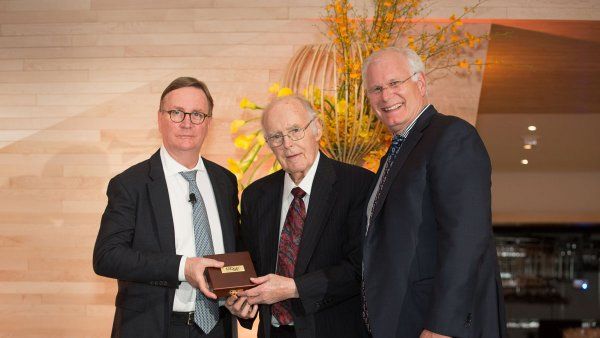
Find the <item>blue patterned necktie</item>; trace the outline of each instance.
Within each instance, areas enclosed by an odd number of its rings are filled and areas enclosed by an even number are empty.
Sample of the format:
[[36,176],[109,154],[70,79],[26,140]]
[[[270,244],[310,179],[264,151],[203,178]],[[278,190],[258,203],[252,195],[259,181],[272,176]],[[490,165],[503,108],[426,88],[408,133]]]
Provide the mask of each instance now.
[[390,146],[389,154],[382,171],[381,176],[380,184],[378,185],[378,189],[371,207],[369,221],[367,227],[367,232],[370,227],[372,221],[373,213],[377,204],[378,204],[380,198],[383,191],[383,188],[388,178],[389,172],[395,160],[403,142],[405,139],[405,137],[400,135],[395,135],[392,140],[391,147]]
[[[384,165],[381,175],[381,179],[379,184],[377,188],[377,192],[374,199],[373,204],[371,208],[369,216],[369,220],[367,224],[367,234],[373,217],[373,213],[382,193],[384,185],[387,181],[389,172],[405,138],[405,137],[399,135],[395,135],[392,140],[392,143],[389,152],[389,154]],[[361,282],[362,313],[362,316],[366,326],[369,333],[371,332],[368,316],[368,312],[366,298],[364,275]],[[363,267],[363,273],[364,271],[364,265]]]
[[[207,212],[204,202],[196,183],[196,170],[179,173],[189,182],[189,193],[194,195],[196,199],[192,198],[193,220],[196,254],[197,257],[202,257],[208,255],[214,254],[214,251]],[[218,321],[219,316],[218,301],[210,299],[205,296],[198,290],[196,290],[195,310],[194,317],[194,322],[207,334],[212,330]]]

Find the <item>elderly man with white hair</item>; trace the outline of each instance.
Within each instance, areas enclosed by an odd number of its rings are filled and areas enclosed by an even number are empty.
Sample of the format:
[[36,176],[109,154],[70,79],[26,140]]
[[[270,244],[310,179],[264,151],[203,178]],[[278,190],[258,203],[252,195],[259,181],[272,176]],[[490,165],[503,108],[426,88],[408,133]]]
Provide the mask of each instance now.
[[374,175],[365,169],[333,160],[319,151],[319,142],[322,135],[322,123],[308,101],[298,96],[276,98],[264,111],[262,122],[265,139],[283,169],[254,182],[243,191],[241,206],[241,227],[242,241],[249,249],[259,277],[251,280],[256,286],[239,294],[239,300],[229,299],[226,305],[232,313],[242,318],[254,317],[254,305],[260,304],[260,323],[257,336],[274,338],[287,337],[325,338],[338,337],[351,338],[365,337],[367,333],[361,321],[360,291],[362,222],[364,207]]

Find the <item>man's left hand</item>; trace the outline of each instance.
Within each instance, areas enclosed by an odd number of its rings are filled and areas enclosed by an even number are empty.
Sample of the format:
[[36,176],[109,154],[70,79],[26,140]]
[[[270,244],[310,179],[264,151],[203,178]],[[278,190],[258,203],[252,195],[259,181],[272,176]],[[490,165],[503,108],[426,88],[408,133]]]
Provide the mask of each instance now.
[[451,337],[438,334],[432,332],[424,329],[419,338],[451,338]]
[[244,319],[248,319],[253,318],[256,316],[258,309],[258,305],[251,305],[247,303],[247,299],[244,297],[238,297],[233,295],[227,299],[225,303],[225,307],[234,315],[239,318]]
[[251,282],[257,285],[257,286],[239,293],[238,296],[247,298],[248,303],[252,305],[257,304],[273,304],[287,299],[299,297],[295,282],[292,278],[285,277],[274,274],[270,274],[256,278],[250,278]]

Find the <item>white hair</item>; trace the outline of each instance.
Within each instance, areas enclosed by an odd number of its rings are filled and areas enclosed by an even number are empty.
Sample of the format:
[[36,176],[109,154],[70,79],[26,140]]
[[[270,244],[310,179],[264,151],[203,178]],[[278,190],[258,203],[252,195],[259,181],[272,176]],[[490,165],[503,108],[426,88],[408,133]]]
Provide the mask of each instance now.
[[384,54],[388,53],[392,53],[399,57],[402,62],[406,61],[410,70],[411,74],[415,74],[410,78],[414,82],[418,81],[417,73],[425,73],[425,66],[421,58],[415,51],[409,48],[405,47],[404,48],[392,46],[393,47],[387,47],[374,52],[366,58],[363,63],[362,70],[363,88],[366,89],[365,85],[367,78],[367,70],[370,64]]
[[[264,126],[265,118],[267,114],[273,107],[279,103],[286,101],[295,101],[301,104],[308,116],[308,119],[311,120],[318,117],[317,113],[310,102],[303,97],[298,95],[290,95],[274,98],[264,109],[261,118],[261,125],[264,133]],[[317,123],[311,123],[311,128],[314,133],[317,133],[318,131]]]

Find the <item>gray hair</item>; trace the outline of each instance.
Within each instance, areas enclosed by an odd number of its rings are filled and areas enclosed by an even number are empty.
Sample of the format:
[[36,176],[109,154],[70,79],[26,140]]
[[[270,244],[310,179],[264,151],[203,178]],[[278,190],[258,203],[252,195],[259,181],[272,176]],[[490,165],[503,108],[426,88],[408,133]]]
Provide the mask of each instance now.
[[[301,104],[304,109],[308,115],[310,121],[311,120],[318,117],[318,114],[309,101],[303,97],[298,95],[291,95],[287,96],[277,97],[270,102],[264,109],[261,119],[261,125],[264,133],[264,127],[265,117],[270,110],[276,105],[282,102],[287,101],[295,101]],[[311,127],[314,133],[318,132],[317,123],[311,123]]]
[[367,69],[372,62],[378,58],[383,54],[388,53],[392,53],[399,57],[399,58],[403,57],[406,59],[400,59],[403,61],[407,61],[408,67],[409,65],[410,72],[416,74],[411,77],[411,81],[415,82],[418,80],[417,73],[425,73],[425,66],[421,58],[415,51],[409,48],[405,47],[397,47],[393,46],[391,47],[387,47],[374,52],[365,59],[363,63],[362,70],[363,87],[366,91]]

